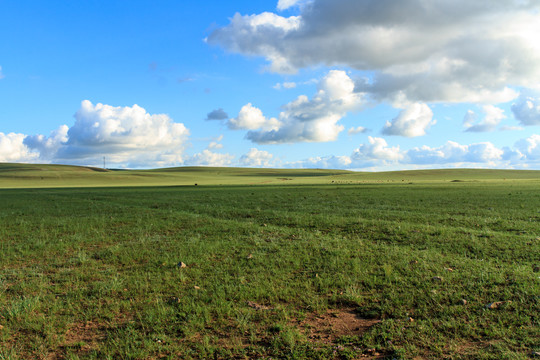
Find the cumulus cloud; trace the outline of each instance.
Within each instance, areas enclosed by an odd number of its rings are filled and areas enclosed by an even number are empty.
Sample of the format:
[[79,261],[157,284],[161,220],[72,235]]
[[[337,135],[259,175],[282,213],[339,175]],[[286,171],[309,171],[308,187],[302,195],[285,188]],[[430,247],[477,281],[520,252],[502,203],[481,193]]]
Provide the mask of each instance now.
[[7,134],[0,132],[0,162],[33,162],[39,160],[39,153],[33,151],[23,143],[26,135],[18,133],[9,133]]
[[[518,95],[511,86],[534,87],[540,82],[540,44],[537,39],[540,28],[540,3],[536,0],[500,0],[488,1],[446,0],[427,1],[419,0],[313,0],[300,7],[299,16],[284,17],[269,12],[256,15],[235,15],[227,25],[212,32],[207,41],[239,54],[266,57],[271,71],[283,73],[293,73],[299,69],[322,65],[328,66],[343,65],[360,70],[374,72],[374,82],[365,85],[374,98],[384,100],[405,97],[412,102],[456,102],[497,103],[510,101]],[[278,9],[286,9],[298,3],[294,0],[279,0]]]
[[410,104],[406,109],[401,111],[399,115],[391,121],[387,122],[383,130],[383,134],[390,135],[397,135],[411,138],[425,135],[427,129],[436,123],[433,119],[433,113],[428,105],[420,103]]
[[277,83],[273,88],[277,90],[281,90],[282,88],[287,89],[292,89],[297,87],[297,84],[294,82],[284,82],[282,83]]
[[241,157],[239,162],[242,166],[253,167],[268,167],[272,166],[273,155],[266,151],[262,151],[255,148],[251,148],[249,152]]
[[34,135],[25,137],[23,143],[29,148],[38,152],[41,159],[45,160],[49,160],[53,158],[57,153],[62,146],[67,142],[68,138],[67,134],[69,129],[67,125],[62,125],[56,130],[52,131],[49,137],[42,135]]
[[348,111],[353,111],[359,108],[363,102],[363,95],[354,91],[354,82],[344,71],[332,70],[320,81],[316,95],[310,99],[304,95],[300,96],[295,100],[283,106],[283,110],[279,115],[279,119],[266,119],[261,111],[250,104],[246,105],[241,111],[239,117],[230,121],[229,127],[235,129],[245,128],[250,130],[245,137],[255,143],[266,144],[306,142],[324,142],[336,140],[338,135],[345,127],[337,123],[345,116]]
[[131,167],[155,167],[175,165],[182,163],[182,155],[189,131],[183,124],[173,122],[171,118],[164,114],[154,115],[147,113],[145,109],[137,105],[130,107],[115,107],[99,103],[95,105],[85,99],[75,115],[75,124],[69,128],[65,125],[52,132],[48,137],[42,135],[24,136],[23,145],[37,153],[42,161],[61,162],[76,164],[100,164],[103,156],[107,157],[107,163],[113,165],[120,164]]
[[356,164],[360,163],[364,164],[366,163],[381,162],[385,163],[390,162],[397,162],[403,159],[404,155],[400,150],[399,146],[393,147],[389,147],[385,139],[368,136],[369,144],[363,144],[359,146],[359,148],[354,151],[351,157]]
[[482,108],[485,115],[484,119],[480,121],[477,121],[477,116],[475,112],[470,109],[465,116],[463,124],[466,128],[466,132],[489,132],[494,131],[502,120],[506,118],[505,114],[503,109],[497,107],[492,105],[486,105]]
[[309,0],[279,0],[278,2],[277,9],[282,11],[290,8],[296,6],[300,5],[307,2]]
[[520,151],[520,153],[524,155],[527,159],[535,161],[540,161],[540,135],[534,134],[528,138],[521,140],[516,143],[515,148]]
[[234,155],[228,154],[216,153],[206,149],[199,153],[188,157],[185,161],[185,165],[202,166],[209,166],[220,167],[229,166],[234,158]]
[[366,128],[361,126],[357,126],[359,127],[354,127],[349,129],[348,132],[349,135],[353,135],[362,133],[366,133],[369,132],[369,129]]
[[220,136],[214,139],[209,144],[207,148],[209,150],[214,150],[221,149],[223,148],[223,144],[219,143],[223,140],[223,135],[220,135]]
[[415,168],[460,167],[488,167],[511,168],[524,168],[540,165],[540,135],[534,135],[518,141],[511,147],[498,148],[494,144],[487,142],[468,144],[461,144],[453,141],[449,141],[438,147],[422,146],[403,151],[399,146],[390,146],[383,138],[369,137],[368,143],[362,144],[349,155],[339,156],[313,157],[297,162],[287,164],[285,166],[317,168],[354,169],[384,170],[390,168],[396,169]]
[[407,151],[407,158],[409,163],[418,164],[425,164],[430,165],[439,164],[480,163],[489,164],[502,159],[504,151],[495,147],[492,143],[488,142],[466,145],[462,145],[456,142],[449,141],[444,145],[437,148],[432,148],[427,146],[417,147]]
[[242,130],[259,129],[261,128],[268,131],[277,129],[282,125],[277,119],[273,118],[267,119],[263,114],[261,110],[255,107],[250,103],[246,104],[248,105],[243,106],[239,113],[237,117],[229,120],[227,124],[230,129],[235,130]]
[[305,168],[330,169],[342,169],[349,168],[352,162],[351,157],[347,156],[328,156],[326,157],[313,157],[302,161],[286,164],[286,166],[291,167],[298,168],[296,167]]
[[221,108],[214,110],[207,114],[207,116],[206,120],[225,120],[229,118],[229,115]]
[[529,126],[536,125],[540,125],[540,97],[535,97],[522,94],[516,103],[512,104],[512,111],[515,117],[522,125]]

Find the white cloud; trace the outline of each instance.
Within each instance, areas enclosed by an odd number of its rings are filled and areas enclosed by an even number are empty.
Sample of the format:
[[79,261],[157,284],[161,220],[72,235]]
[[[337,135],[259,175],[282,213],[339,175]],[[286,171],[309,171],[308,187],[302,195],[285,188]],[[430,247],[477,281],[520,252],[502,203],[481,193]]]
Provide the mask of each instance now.
[[209,166],[220,167],[229,166],[234,158],[234,155],[217,153],[211,151],[206,149],[199,153],[188,157],[185,161],[185,165],[202,166]]
[[223,144],[219,143],[223,140],[223,135],[220,135],[220,136],[214,139],[209,144],[207,148],[209,150],[214,150],[221,149],[223,148]]
[[523,125],[528,126],[536,125],[540,125],[540,97],[535,97],[522,94],[516,103],[512,104],[512,110],[516,119]]
[[281,11],[288,9],[295,6],[298,6],[305,3],[309,1],[310,0],[279,0],[278,2],[277,9]]
[[436,123],[433,119],[433,113],[427,104],[416,103],[410,105],[405,109],[401,111],[399,115],[391,121],[387,122],[383,130],[383,133],[389,135],[398,135],[412,138],[425,135],[427,129]]
[[349,129],[348,132],[349,135],[353,135],[361,133],[365,133],[369,131],[370,130],[366,128],[361,126],[357,126],[359,127],[354,127]]
[[437,148],[433,148],[426,146],[418,147],[407,151],[407,162],[414,164],[436,165],[437,164],[482,163],[486,164],[501,160],[504,152],[500,149],[496,148],[492,143],[487,142],[468,145],[463,145],[449,140],[445,145]]
[[287,89],[292,89],[297,87],[297,84],[294,82],[284,82],[282,83],[277,83],[273,88],[277,90],[281,90],[282,88]]
[[[234,15],[229,25],[216,29],[208,38],[208,43],[220,45],[228,50],[246,55],[263,56],[270,64],[270,70],[288,74],[299,69],[322,65],[328,66],[343,65],[360,70],[375,72],[374,81],[361,90],[372,94],[374,98],[382,101],[404,97],[411,102],[451,102],[496,103],[510,101],[518,95],[511,87],[535,87],[540,81],[540,42],[536,39],[540,29],[540,3],[536,0],[498,0],[488,1],[450,0],[423,1],[419,0],[314,0],[300,7],[300,16],[284,17],[269,13],[248,16]],[[281,0],[278,4],[278,9],[286,9],[298,2]]]
[[239,113],[237,117],[229,120],[227,124],[230,129],[235,130],[247,130],[256,129],[273,130],[278,129],[281,124],[277,119],[273,118],[267,119],[263,114],[261,110],[255,107],[250,103],[246,104],[248,105],[243,106]]
[[298,168],[307,168],[330,169],[339,169],[350,168],[352,161],[349,156],[329,156],[325,157],[313,157],[302,161],[286,164],[287,167]]
[[24,143],[27,147],[36,151],[39,153],[39,157],[44,160],[50,160],[54,158],[60,148],[67,142],[68,138],[67,134],[69,129],[67,125],[62,125],[56,130],[51,132],[50,136],[46,137],[43,135],[38,135],[28,136],[24,138]]
[[378,138],[369,136],[368,138],[369,144],[361,144],[358,149],[355,150],[351,156],[354,166],[369,167],[375,164],[379,165],[384,164],[398,162],[405,157],[398,146],[394,147],[389,147],[386,141],[382,138]]
[[489,142],[476,143],[465,145],[450,141],[439,147],[420,146],[407,150],[401,150],[399,146],[392,147],[382,138],[369,137],[369,143],[360,145],[350,156],[338,156],[314,157],[302,161],[286,164],[286,166],[295,167],[347,169],[387,170],[391,168],[396,170],[408,168],[466,167],[515,168],[525,168],[533,166],[540,166],[540,135],[533,135],[528,138],[517,141],[513,148],[506,147],[501,149]]
[[[246,135],[247,139],[260,144],[292,143],[301,142],[326,142],[336,140],[339,134],[345,127],[337,123],[345,116],[348,111],[353,111],[359,108],[363,102],[363,95],[354,92],[354,82],[344,71],[332,70],[319,82],[318,91],[315,96],[311,99],[304,95],[300,96],[295,100],[283,106],[283,110],[279,116],[279,120],[272,119],[273,128],[267,129],[255,130],[255,124]],[[259,110],[255,112],[248,103],[249,113],[253,118],[249,123],[258,124],[266,124],[268,121]]]
[[502,120],[506,118],[504,114],[504,110],[500,108],[496,107],[492,105],[484,105],[482,109],[485,115],[484,119],[480,121],[477,121],[477,115],[470,109],[465,116],[463,124],[466,128],[466,132],[490,132],[494,131]]
[[26,135],[18,133],[11,133],[5,134],[0,131],[0,162],[32,162],[37,161],[39,157],[39,153],[31,151],[24,143]]
[[84,100],[75,115],[75,124],[70,128],[64,125],[47,137],[41,135],[27,136],[23,143],[29,148],[38,151],[42,160],[75,164],[101,164],[104,156],[110,166],[147,167],[156,167],[176,165],[182,163],[182,155],[189,131],[183,124],[173,122],[171,118],[164,114],[154,115],[147,113],[145,109],[136,105],[129,107],[115,107],[99,103],[94,106],[90,101]]
[[0,79],[3,79],[5,77],[2,72],[2,68],[0,65]]
[[529,160],[536,161],[540,161],[540,135],[534,134],[528,138],[518,141],[515,146],[517,150],[518,150]]
[[269,167],[273,165],[272,163],[273,155],[266,151],[261,151],[255,148],[251,148],[249,152],[240,158],[240,163],[242,166],[255,167]]
[[499,130],[502,131],[521,131],[525,129],[523,127],[515,126],[501,126]]

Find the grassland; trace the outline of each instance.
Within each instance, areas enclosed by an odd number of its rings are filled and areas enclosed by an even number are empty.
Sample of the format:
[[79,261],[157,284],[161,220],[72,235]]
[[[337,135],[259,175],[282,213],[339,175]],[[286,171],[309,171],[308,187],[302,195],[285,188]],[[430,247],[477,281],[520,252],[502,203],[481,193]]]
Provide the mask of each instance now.
[[167,169],[151,171],[113,171],[55,166],[0,164],[0,240],[0,359],[136,359],[181,358],[402,359],[529,359],[540,347],[540,172],[445,170],[418,172],[364,173],[319,170],[189,169]]

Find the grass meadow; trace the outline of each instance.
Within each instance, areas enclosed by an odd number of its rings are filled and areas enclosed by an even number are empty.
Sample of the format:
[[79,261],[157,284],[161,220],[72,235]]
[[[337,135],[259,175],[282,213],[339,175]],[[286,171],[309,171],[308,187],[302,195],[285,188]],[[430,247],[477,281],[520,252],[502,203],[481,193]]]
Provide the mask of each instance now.
[[314,170],[208,169],[195,168],[146,171],[119,171],[55,166],[1,164],[0,173],[0,359],[530,359],[540,350],[540,171],[443,170],[378,173]]

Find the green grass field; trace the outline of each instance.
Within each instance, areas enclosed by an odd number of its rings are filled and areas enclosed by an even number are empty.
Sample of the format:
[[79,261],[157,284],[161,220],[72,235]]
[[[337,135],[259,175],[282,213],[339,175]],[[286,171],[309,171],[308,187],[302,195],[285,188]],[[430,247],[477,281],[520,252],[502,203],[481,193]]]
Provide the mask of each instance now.
[[466,359],[530,359],[540,350],[540,171],[442,170],[377,173],[317,170],[185,168],[138,171],[111,171],[63,166],[0,164],[0,359]]

